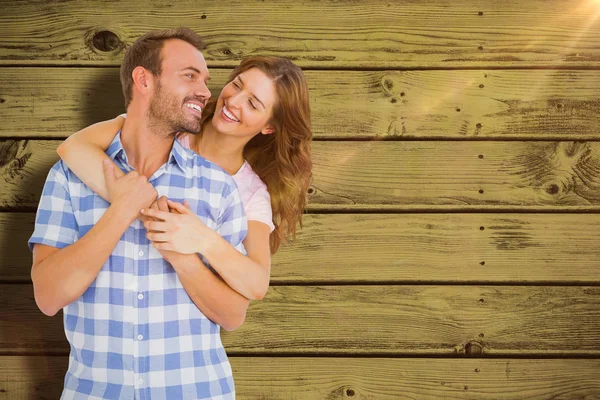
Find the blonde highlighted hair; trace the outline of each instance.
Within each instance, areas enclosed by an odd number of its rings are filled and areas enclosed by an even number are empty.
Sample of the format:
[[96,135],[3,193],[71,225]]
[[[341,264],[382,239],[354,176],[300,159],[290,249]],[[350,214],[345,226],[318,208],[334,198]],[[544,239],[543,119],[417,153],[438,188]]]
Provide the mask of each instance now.
[[[270,240],[271,253],[275,253],[281,244],[291,237],[295,238],[297,225],[301,226],[304,209],[306,205],[306,196],[312,173],[311,149],[312,131],[308,87],[302,70],[286,58],[256,56],[243,59],[239,66],[233,70],[227,83],[231,82],[240,74],[252,68],[257,68],[273,80],[277,96],[270,123],[275,129],[275,133],[268,135],[257,134],[244,147],[244,157],[267,187],[270,194],[275,230],[271,233]],[[202,124],[208,123],[213,117],[217,100],[212,98],[203,110]]]

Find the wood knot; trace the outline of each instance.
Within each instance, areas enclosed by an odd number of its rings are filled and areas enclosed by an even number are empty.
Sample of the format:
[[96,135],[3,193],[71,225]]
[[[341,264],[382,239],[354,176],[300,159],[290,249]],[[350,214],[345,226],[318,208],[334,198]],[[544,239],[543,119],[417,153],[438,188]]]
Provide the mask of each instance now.
[[312,195],[316,193],[316,188],[313,186],[309,186],[307,190],[307,193],[310,195]]
[[393,74],[388,74],[383,76],[380,82],[380,85],[384,94],[387,96],[394,96],[394,97],[398,95],[402,97],[406,94],[397,89],[397,83],[394,78],[395,78]]
[[465,349],[465,353],[470,356],[481,355],[483,352],[483,346],[480,342],[473,340],[466,344]]
[[482,124],[481,123],[477,123],[476,126],[477,129],[481,129],[482,128]]
[[232,54],[232,53],[231,49],[227,48],[223,49],[222,52],[223,54],[228,56]]
[[20,143],[18,141],[10,140],[4,140],[0,145],[0,168],[8,164],[13,161],[16,157],[18,153]]
[[353,389],[349,388],[345,390],[345,393],[347,397],[351,397],[355,396],[355,391]]
[[481,11],[479,11],[478,14],[479,16],[483,16],[484,13]]
[[201,19],[206,19],[207,17],[204,13],[201,17]]
[[5,101],[5,99],[1,98],[0,99],[0,104],[4,103]]
[[484,88],[484,84],[480,84],[479,87],[480,88]]
[[560,188],[559,187],[557,184],[551,184],[546,188],[546,192],[549,194],[554,195],[558,193],[559,193]]
[[478,46],[478,50],[482,51],[483,50],[483,46]]
[[111,52],[124,47],[123,44],[117,35],[113,32],[107,30],[103,30],[98,32],[93,35],[92,40],[92,44],[94,48],[102,52]]

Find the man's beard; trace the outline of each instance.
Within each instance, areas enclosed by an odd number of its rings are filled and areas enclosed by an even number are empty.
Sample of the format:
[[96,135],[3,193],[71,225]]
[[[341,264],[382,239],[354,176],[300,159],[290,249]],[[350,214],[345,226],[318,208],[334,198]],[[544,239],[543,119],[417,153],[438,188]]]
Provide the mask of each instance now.
[[182,101],[172,94],[164,90],[158,80],[155,92],[150,102],[148,113],[149,125],[155,128],[156,132],[168,136],[180,132],[187,132],[197,134],[200,132],[201,128],[200,118],[191,117],[186,117],[183,109],[183,105],[187,99]]

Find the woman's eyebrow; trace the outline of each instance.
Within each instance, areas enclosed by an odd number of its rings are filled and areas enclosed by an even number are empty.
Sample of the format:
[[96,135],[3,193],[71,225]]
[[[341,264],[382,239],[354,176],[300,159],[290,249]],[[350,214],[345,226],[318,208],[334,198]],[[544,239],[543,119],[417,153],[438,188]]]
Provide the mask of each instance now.
[[[252,96],[261,104],[264,109],[266,109],[266,107],[262,101],[252,93]],[[237,79],[239,79],[243,86],[244,84],[244,83],[240,76],[238,74]]]

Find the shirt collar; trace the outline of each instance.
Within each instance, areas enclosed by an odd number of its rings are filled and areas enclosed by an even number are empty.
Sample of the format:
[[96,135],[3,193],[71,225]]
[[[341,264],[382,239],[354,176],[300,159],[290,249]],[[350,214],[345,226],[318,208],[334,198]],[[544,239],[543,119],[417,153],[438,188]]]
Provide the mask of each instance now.
[[[108,148],[106,152],[109,157],[115,161],[118,161],[132,169],[128,162],[126,153],[121,142],[121,130],[119,130]],[[185,148],[175,138],[168,160],[168,164],[175,164],[181,171],[185,173],[185,168],[188,155]]]

